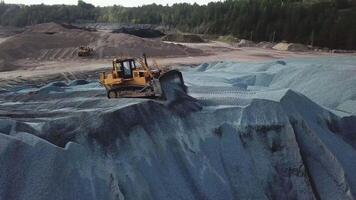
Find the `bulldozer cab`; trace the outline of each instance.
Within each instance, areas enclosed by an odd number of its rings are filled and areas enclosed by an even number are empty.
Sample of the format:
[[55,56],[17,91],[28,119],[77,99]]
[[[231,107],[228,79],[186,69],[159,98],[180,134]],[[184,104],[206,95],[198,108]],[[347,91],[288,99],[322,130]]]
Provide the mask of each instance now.
[[125,79],[129,79],[133,78],[133,70],[136,69],[136,64],[134,59],[129,59],[121,60],[115,59],[113,62],[113,72],[117,74],[118,76],[119,77]]

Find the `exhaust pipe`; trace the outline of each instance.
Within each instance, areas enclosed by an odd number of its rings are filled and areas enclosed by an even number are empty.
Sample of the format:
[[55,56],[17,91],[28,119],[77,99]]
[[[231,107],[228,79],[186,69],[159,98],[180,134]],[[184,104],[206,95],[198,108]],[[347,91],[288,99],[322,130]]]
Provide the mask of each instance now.
[[148,67],[147,58],[145,53],[143,53],[143,55],[144,61],[146,66]]

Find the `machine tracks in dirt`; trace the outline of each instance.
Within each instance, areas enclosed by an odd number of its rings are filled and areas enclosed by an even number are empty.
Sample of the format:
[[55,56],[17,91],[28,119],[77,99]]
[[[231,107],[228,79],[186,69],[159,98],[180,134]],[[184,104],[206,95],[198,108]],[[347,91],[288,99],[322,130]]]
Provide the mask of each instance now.
[[40,55],[38,56],[36,60],[43,61],[60,60],[71,59],[69,60],[76,59],[77,59],[77,48],[59,48],[57,49],[45,49],[40,51]]
[[253,97],[257,92],[256,91],[252,91],[244,90],[243,88],[229,87],[218,87],[198,86],[191,86],[188,90],[188,94],[197,99],[204,105],[206,106],[229,105],[234,105],[243,106],[248,104]]
[[227,95],[237,95],[235,96],[244,95],[255,95],[256,93],[256,91],[252,91],[246,90],[242,88],[230,87],[218,87],[198,86],[191,86],[193,87],[189,87],[189,94],[194,95],[194,94],[208,96],[212,96],[223,97]]

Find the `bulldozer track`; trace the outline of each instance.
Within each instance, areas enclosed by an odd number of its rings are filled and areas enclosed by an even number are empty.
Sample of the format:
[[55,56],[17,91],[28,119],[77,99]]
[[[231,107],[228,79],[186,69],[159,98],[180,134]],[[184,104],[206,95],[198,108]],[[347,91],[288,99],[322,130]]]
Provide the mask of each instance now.
[[36,60],[44,61],[45,60],[58,60],[69,59],[73,59],[77,58],[77,48],[66,48],[62,49],[47,49],[41,50],[39,55]]

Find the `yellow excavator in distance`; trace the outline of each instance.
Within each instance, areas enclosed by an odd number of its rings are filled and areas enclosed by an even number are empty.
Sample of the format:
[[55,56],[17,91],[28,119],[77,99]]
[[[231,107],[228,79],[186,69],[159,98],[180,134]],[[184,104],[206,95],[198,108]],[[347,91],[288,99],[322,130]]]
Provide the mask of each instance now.
[[112,63],[112,67],[111,71],[107,72],[101,72],[99,76],[99,81],[102,86],[106,88],[108,98],[139,98],[137,97],[148,98],[159,97],[165,100],[166,96],[165,95],[171,87],[169,87],[173,84],[177,85],[185,90],[184,81],[181,72],[176,70],[172,70],[165,72],[156,64],[155,64],[154,68],[148,66],[147,59],[145,54],[143,54],[143,58],[126,58],[114,59]]

